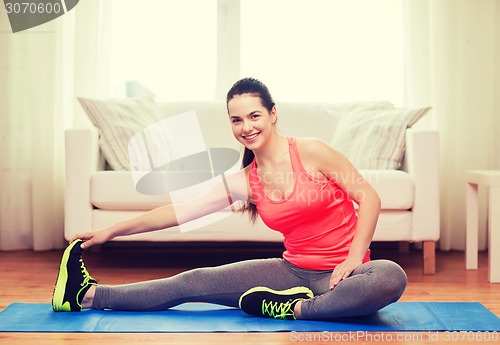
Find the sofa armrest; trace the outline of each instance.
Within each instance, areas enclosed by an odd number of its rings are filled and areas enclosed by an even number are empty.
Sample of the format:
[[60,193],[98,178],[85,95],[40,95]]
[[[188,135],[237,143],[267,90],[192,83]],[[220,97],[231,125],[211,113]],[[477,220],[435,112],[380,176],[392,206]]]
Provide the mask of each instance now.
[[414,180],[415,188],[415,201],[412,209],[413,217],[412,241],[437,241],[440,237],[440,218],[439,163],[439,134],[437,130],[419,129],[408,128],[406,132],[406,149],[403,170],[407,171]]
[[98,141],[98,133],[97,128],[66,129],[65,133],[65,211],[65,239],[70,240],[76,233],[92,231],[92,205],[90,199],[90,177],[95,172],[102,169],[104,165],[104,161],[101,156]]

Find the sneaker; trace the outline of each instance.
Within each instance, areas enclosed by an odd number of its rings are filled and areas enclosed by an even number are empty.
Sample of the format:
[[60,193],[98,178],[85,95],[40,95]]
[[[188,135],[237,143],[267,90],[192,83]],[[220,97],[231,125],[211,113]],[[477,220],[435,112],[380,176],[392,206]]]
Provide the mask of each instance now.
[[313,293],[309,288],[301,286],[281,291],[276,291],[266,287],[256,287],[249,290],[242,295],[239,300],[239,306],[241,310],[248,314],[256,316],[281,319],[295,320],[294,309],[295,304],[299,301],[314,297]]
[[85,267],[81,257],[82,253],[81,244],[83,240],[75,240],[67,247],[63,254],[56,283],[53,294],[52,303],[52,307],[54,311],[82,311],[81,303],[85,294],[92,285],[97,285],[97,281],[90,276]]

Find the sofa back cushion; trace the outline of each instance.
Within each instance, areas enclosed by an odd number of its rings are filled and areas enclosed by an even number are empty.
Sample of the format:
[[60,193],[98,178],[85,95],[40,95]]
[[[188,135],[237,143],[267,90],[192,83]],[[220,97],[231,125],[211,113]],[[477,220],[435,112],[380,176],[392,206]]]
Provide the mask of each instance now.
[[336,132],[330,144],[344,154],[359,169],[400,169],[404,155],[406,130],[414,124],[429,111],[430,107],[416,109],[394,108],[381,105],[371,108],[358,108],[344,113],[340,119]]
[[133,99],[112,99],[106,100],[82,98],[77,98],[91,122],[99,130],[99,144],[102,152],[109,166],[114,170],[129,170],[130,166],[128,156],[128,144],[132,138],[137,132],[161,119],[158,107],[153,99],[148,97]]

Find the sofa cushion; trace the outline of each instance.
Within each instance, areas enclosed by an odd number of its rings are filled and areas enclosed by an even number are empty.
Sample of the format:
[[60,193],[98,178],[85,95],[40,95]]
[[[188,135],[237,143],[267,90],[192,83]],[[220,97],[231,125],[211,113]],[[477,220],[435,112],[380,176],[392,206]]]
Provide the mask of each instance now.
[[130,166],[128,156],[128,145],[132,137],[137,133],[146,127],[161,120],[160,111],[153,99],[149,97],[135,99],[118,99],[102,100],[82,98],[77,98],[92,123],[99,131],[99,144],[105,158],[110,167],[114,170],[129,170]]
[[408,241],[412,241],[414,236],[412,225],[413,225],[413,212],[409,210],[384,210],[380,215],[378,220],[376,229],[374,234],[373,241],[399,241],[403,240]]
[[[91,176],[91,202],[97,208],[107,210],[147,210],[170,203],[170,198],[168,194],[158,195],[146,195],[138,192],[135,187],[132,172],[128,172],[98,171]],[[389,210],[407,210],[412,208],[414,200],[414,185],[412,179],[406,172],[397,170],[362,170],[361,173],[373,186],[381,198],[382,202],[382,209]]]
[[390,107],[373,107],[369,109],[356,109],[343,113],[330,145],[343,153],[358,169],[399,169],[403,159],[405,147],[405,137],[406,129],[410,127],[431,109],[429,107],[418,109],[406,109]]
[[383,210],[408,210],[413,207],[415,195],[415,190],[414,181],[408,173],[400,170],[360,170],[360,172],[367,181],[369,181],[381,198],[381,206]]
[[93,206],[100,209],[115,210],[149,210],[169,203],[170,199],[168,194],[147,195],[137,191],[134,182],[132,172],[124,171],[98,171],[91,176],[90,187],[90,199]]

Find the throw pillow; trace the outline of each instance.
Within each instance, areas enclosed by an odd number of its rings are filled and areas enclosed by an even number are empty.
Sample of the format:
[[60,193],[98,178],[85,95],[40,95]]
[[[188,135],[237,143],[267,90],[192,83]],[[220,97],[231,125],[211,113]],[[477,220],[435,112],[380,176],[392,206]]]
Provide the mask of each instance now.
[[410,127],[429,111],[431,107],[426,107],[419,109],[411,109],[393,108],[364,110],[347,112],[342,115],[332,140],[331,145],[342,153],[359,169],[396,169],[400,168],[404,154],[405,146],[405,137],[406,129]]
[[128,154],[128,145],[131,138],[138,132],[150,125],[161,120],[161,115],[159,109],[153,99],[148,97],[133,99],[122,99],[100,100],[84,98],[77,98],[92,123],[99,131],[99,144],[105,158],[110,167],[114,170],[130,170]]

